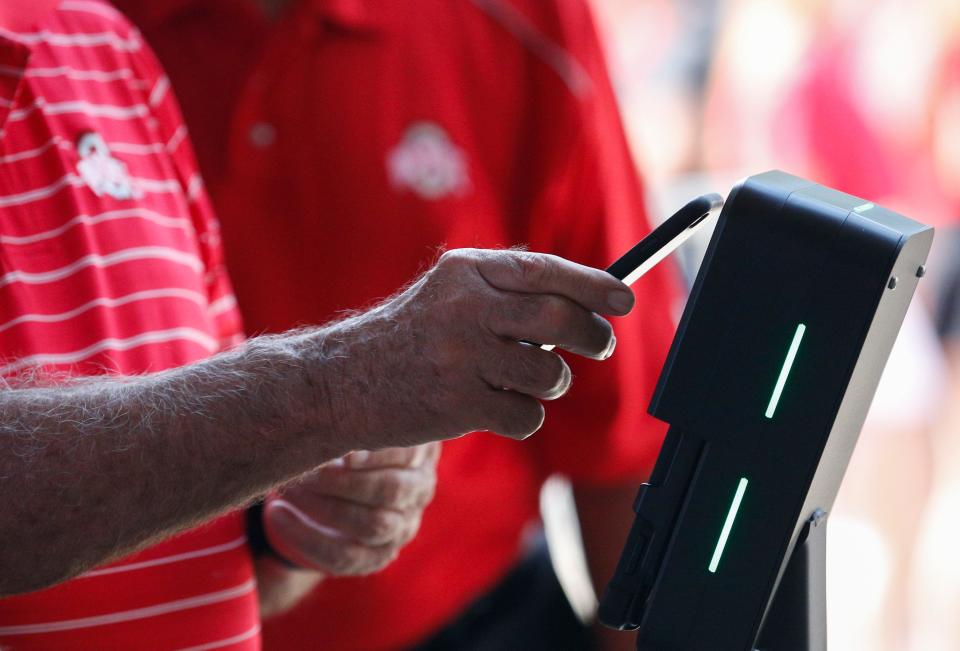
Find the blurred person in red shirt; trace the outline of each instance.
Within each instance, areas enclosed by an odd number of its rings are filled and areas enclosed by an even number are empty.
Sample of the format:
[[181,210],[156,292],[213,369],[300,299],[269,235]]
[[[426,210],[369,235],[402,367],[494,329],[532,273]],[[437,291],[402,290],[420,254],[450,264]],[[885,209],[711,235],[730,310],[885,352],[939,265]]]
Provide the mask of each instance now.
[[[440,246],[509,246],[521,243],[602,268],[648,232],[643,194],[628,151],[598,38],[585,0],[419,0],[405,3],[364,0],[204,0],[124,0],[118,3],[140,26],[169,71],[197,145],[201,166],[222,221],[230,269],[249,332],[276,331],[368,304],[431,262]],[[484,434],[444,446],[435,503],[425,512],[420,535],[388,570],[362,580],[324,580],[293,609],[264,623],[267,648],[398,649],[583,648],[592,643],[565,601],[543,545],[536,542],[539,492],[544,481],[557,472],[572,478],[584,541],[595,584],[600,589],[611,575],[629,526],[635,489],[653,465],[665,428],[644,413],[674,329],[669,316],[674,296],[668,271],[663,267],[641,280],[636,293],[643,315],[617,324],[618,356],[602,369],[572,363],[577,382],[570,398],[551,413],[541,440],[511,448]],[[608,632],[604,645],[632,649],[633,636]]]

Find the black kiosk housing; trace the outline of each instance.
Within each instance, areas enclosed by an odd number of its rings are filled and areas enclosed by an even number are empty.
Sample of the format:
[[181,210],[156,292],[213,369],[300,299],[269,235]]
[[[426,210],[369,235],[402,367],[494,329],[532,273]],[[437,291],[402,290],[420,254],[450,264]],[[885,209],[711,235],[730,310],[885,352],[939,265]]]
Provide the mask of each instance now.
[[824,527],[884,367],[920,277],[933,239],[933,229],[876,205],[775,170],[745,179],[732,191],[718,221],[653,398],[649,413],[671,425],[651,478],[641,489],[635,504],[636,517],[618,567],[601,600],[600,620],[615,628],[638,629],[638,648],[659,651],[720,651],[822,649],[826,647],[823,565]]

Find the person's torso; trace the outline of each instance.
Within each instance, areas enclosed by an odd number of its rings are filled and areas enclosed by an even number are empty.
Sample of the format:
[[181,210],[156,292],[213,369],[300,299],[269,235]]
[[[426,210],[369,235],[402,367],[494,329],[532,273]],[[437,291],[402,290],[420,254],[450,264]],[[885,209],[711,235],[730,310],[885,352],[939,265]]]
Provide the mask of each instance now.
[[[19,90],[3,97],[0,145],[0,376],[85,376],[104,373],[134,374],[164,370],[206,358],[220,347],[204,281],[205,269],[185,187],[158,129],[152,106],[161,80],[146,78],[139,65],[143,46],[139,35],[106,2],[66,0],[41,23],[25,31],[0,30],[0,41],[7,54],[0,69],[0,84]],[[256,593],[242,518],[235,513],[50,589],[0,600],[0,647],[7,649],[174,649],[214,643],[233,649],[259,649]]]

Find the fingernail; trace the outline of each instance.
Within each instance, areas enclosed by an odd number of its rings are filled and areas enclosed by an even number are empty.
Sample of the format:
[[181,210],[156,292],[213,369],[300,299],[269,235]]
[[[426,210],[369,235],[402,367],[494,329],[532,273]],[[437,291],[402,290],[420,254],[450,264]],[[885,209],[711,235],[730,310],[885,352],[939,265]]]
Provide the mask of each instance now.
[[615,335],[611,335],[611,340],[607,350],[605,351],[603,359],[609,359],[613,354],[617,344],[617,340]]
[[614,313],[625,314],[631,310],[634,304],[634,297],[631,291],[618,290],[609,293],[608,298],[608,304],[612,309]]
[[371,452],[363,450],[359,450],[351,453],[348,457],[348,461],[350,465],[355,466],[362,465],[369,459]]

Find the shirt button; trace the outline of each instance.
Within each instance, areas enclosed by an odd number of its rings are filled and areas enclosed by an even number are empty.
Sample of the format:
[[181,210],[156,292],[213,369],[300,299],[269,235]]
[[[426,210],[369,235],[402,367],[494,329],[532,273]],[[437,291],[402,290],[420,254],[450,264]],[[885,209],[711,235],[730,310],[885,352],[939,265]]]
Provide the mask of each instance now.
[[253,146],[257,148],[262,149],[269,147],[275,142],[276,136],[276,129],[272,124],[265,122],[257,122],[251,128],[249,134],[250,141]]

